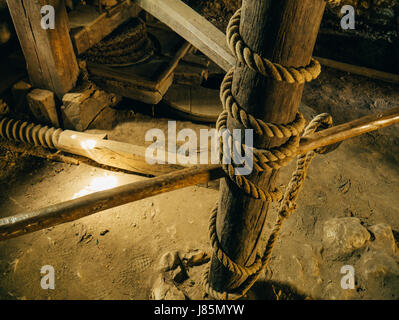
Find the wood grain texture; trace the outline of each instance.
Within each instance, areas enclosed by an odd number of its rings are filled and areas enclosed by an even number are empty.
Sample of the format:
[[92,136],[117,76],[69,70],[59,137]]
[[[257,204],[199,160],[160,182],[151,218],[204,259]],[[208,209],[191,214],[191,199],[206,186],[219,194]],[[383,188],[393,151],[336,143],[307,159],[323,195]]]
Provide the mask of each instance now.
[[215,26],[188,6],[179,0],[137,0],[136,2],[140,7],[165,24],[182,37],[188,41],[222,68],[227,71],[235,64],[235,59],[228,48],[224,34],[218,30]]
[[69,14],[69,18],[71,31],[71,38],[77,55],[80,55],[103,39],[119,26],[133,17],[137,17],[141,10],[137,5],[129,1],[125,0],[108,11],[109,12],[98,13],[97,8],[90,6],[79,6]]
[[[323,0],[267,0],[263,1],[245,0],[243,2],[240,32],[244,41],[251,49],[274,62],[289,67],[305,66],[309,64],[325,5]],[[233,183],[228,179],[222,179],[221,184],[217,223],[217,233],[223,248],[230,258],[242,265],[249,265],[253,263],[260,244],[260,239],[265,223],[270,203],[254,199],[246,195]],[[273,81],[258,74],[242,64],[238,64],[234,74],[232,92],[239,104],[248,112],[256,117],[267,122],[286,123],[293,121],[301,99],[304,85]],[[241,277],[231,273],[221,264],[217,258],[213,256],[210,277],[210,282],[214,289],[222,292],[236,289],[245,281],[245,277]],[[274,188],[278,170],[270,173],[253,173],[249,178],[256,184],[270,190]],[[254,145],[258,148],[266,148],[280,145],[286,141],[279,139],[269,139],[254,136]],[[229,116],[228,123],[228,129],[245,129],[236,121]]]
[[[60,98],[67,92],[74,87],[78,76],[79,70],[69,34],[68,20],[64,0],[23,0],[19,1],[11,0],[7,1],[17,34],[26,60],[28,72],[32,85],[39,88],[51,90]],[[52,5],[55,10],[55,29],[44,30],[41,26],[41,22],[42,16],[40,10],[43,5]]]
[[[65,130],[60,135],[56,147],[59,150],[73,154],[86,157],[100,164],[142,174],[157,176],[185,168],[186,167],[178,164],[149,164],[147,160],[152,158],[149,156],[146,157],[146,147],[112,140],[105,140],[95,135],[69,130]],[[166,151],[166,157],[169,155]]]

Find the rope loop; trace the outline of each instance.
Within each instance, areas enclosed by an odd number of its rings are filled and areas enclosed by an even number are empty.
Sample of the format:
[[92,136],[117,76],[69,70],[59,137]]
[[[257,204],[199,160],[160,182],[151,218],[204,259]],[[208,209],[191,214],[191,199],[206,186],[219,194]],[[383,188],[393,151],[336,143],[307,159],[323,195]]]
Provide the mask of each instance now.
[[[245,194],[261,201],[280,202],[277,219],[271,232],[263,254],[258,253],[251,266],[242,266],[231,259],[224,251],[217,235],[216,226],[218,207],[213,208],[210,220],[209,230],[212,248],[215,256],[227,270],[234,274],[247,277],[246,281],[233,292],[220,292],[211,287],[209,280],[209,268],[204,272],[203,283],[205,291],[212,297],[219,300],[238,299],[245,295],[267,267],[273,249],[283,224],[296,209],[296,201],[305,179],[309,165],[319,150],[312,151],[298,156],[296,169],[293,174],[284,195],[280,189],[266,190],[252,182],[249,176],[237,174],[235,169],[240,165],[232,162],[235,147],[242,147],[253,156],[253,171],[259,173],[273,170],[277,170],[291,162],[296,155],[300,140],[301,132],[305,136],[313,133],[318,129],[332,126],[332,117],[325,113],[317,116],[305,127],[305,119],[299,111],[293,121],[287,124],[269,123],[256,118],[239,105],[232,93],[233,76],[235,68],[232,68],[226,75],[221,85],[220,96],[223,106],[223,111],[219,116],[216,125],[219,136],[219,159],[228,178],[238,186]],[[309,65],[304,67],[286,67],[262,57],[247,46],[242,39],[239,30],[241,15],[241,7],[233,16],[228,25],[226,35],[228,44],[238,61],[264,76],[277,81],[284,81],[290,83],[303,83],[311,81],[317,78],[321,72],[321,67],[319,62],[312,58]],[[243,128],[254,130],[255,134],[269,138],[275,138],[286,139],[285,143],[277,147],[266,149],[260,149],[236,142],[227,128],[228,117],[235,119]],[[342,0],[326,0],[329,4],[338,5]],[[226,161],[228,155],[230,162]]]
[[319,62],[311,57],[310,65],[303,67],[286,67],[278,63],[274,63],[268,59],[262,57],[257,53],[252,51],[245,43],[241,37],[239,30],[241,15],[241,7],[233,16],[230,20],[227,29],[226,35],[228,44],[231,50],[235,55],[238,61],[246,65],[253,70],[267,77],[277,81],[282,81],[290,83],[298,83],[300,84],[311,81],[317,78],[321,72],[321,66]]

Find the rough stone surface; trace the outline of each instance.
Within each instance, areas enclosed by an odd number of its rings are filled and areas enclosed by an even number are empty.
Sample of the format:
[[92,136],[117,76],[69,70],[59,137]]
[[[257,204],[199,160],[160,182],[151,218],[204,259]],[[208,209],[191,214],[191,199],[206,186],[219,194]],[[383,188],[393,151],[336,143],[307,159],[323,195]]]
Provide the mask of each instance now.
[[363,255],[360,263],[362,272],[366,280],[370,280],[371,278],[375,278],[382,277],[386,275],[394,275],[399,276],[399,266],[396,260],[384,252],[375,250],[373,250]]
[[399,299],[399,292],[397,289],[399,286],[399,259],[396,259],[382,251],[372,250],[363,255],[356,270],[359,270],[361,286],[365,289],[366,294],[363,298],[369,299],[373,297],[372,291],[379,292],[379,299]]
[[152,291],[151,295],[151,299],[156,300],[185,300],[185,295],[171,282],[167,281],[163,275],[160,275],[155,282]]
[[159,271],[163,272],[166,271],[174,270],[175,269],[179,266],[180,262],[179,253],[176,251],[172,252],[168,252],[163,255],[160,260],[158,267]]
[[352,252],[357,249],[362,248],[370,238],[370,234],[365,227],[360,224],[360,219],[351,217],[347,217],[345,218],[336,218],[326,221],[323,228],[323,244],[330,252],[334,252],[338,254],[347,254]]
[[184,282],[184,281],[188,279],[188,275],[185,269],[182,265],[179,265],[178,267],[166,273],[166,278],[167,278],[174,281],[175,283],[180,284]]
[[398,248],[395,241],[392,230],[391,226],[387,224],[382,223],[380,224],[374,225],[369,228],[374,237],[374,240],[371,242],[371,246],[378,250],[381,250],[386,251],[387,254],[395,255],[398,251]]
[[206,263],[210,261],[210,256],[205,252],[201,250],[190,250],[189,252],[184,255],[183,260],[186,264],[188,267],[192,267],[201,265]]

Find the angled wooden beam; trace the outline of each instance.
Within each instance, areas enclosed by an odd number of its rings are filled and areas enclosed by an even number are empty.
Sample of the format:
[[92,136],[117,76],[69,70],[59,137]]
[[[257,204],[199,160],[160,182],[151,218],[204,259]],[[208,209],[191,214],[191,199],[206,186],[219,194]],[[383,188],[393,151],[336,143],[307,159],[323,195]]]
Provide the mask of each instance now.
[[181,1],[177,0],[135,0],[136,4],[166,25],[190,43],[226,71],[230,70],[235,64],[235,59],[227,45],[226,41],[225,34],[218,29],[210,22]]
[[71,32],[71,38],[77,55],[81,54],[96,44],[122,24],[127,21],[132,17],[137,17],[141,9],[139,8],[129,0],[125,0],[120,3],[106,12],[99,13],[95,7],[91,6],[81,5],[79,6],[69,13],[69,21]]
[[399,84],[399,74],[390,73],[377,70],[360,66],[354,65],[333,60],[319,57],[315,57],[322,65],[342,71],[362,76],[387,82]]
[[[7,0],[7,2],[11,15],[25,58],[30,79],[33,86],[38,88],[52,90],[60,99],[67,92],[74,87],[79,73],[79,70],[69,34],[68,19],[64,0]],[[41,25],[42,16],[41,8],[46,5],[50,5],[54,8],[55,14],[55,29],[43,29]]]

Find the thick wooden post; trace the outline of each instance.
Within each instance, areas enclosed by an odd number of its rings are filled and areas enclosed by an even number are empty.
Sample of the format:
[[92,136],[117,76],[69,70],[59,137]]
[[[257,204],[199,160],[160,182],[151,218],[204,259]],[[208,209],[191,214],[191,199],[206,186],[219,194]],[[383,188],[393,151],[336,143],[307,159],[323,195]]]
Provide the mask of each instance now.
[[[309,65],[326,2],[322,0],[243,0],[240,30],[242,38],[251,49],[274,62],[287,66],[299,67]],[[229,257],[239,264],[249,266],[254,262],[260,241],[270,203],[255,199],[248,196],[238,189],[236,185],[228,179],[222,179],[216,227],[218,236],[222,247]],[[246,65],[238,64],[235,69],[232,92],[240,106],[254,116],[267,122],[279,123],[284,124],[294,120],[302,95],[304,85],[279,82],[266,78],[250,69]],[[230,273],[214,255],[212,261],[209,279],[211,286],[219,292],[231,291],[237,288],[247,279]],[[249,178],[256,184],[270,190],[274,188],[278,170],[270,173],[253,173]],[[269,139],[254,135],[254,147],[261,148],[279,146],[286,141],[279,139]],[[236,121],[229,116],[228,123],[228,129],[245,129]]]
[[[38,88],[52,90],[60,99],[67,92],[74,87],[78,76],[79,70],[69,34],[68,19],[64,0],[7,0],[8,5],[22,49],[26,60],[29,76],[33,86]],[[46,30],[41,27],[41,22],[42,18],[41,9],[43,5],[50,5],[54,7],[55,11],[55,28]]]

